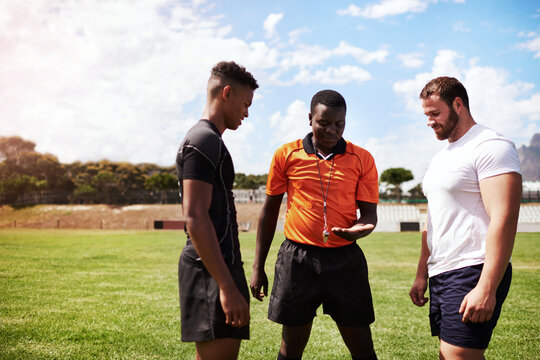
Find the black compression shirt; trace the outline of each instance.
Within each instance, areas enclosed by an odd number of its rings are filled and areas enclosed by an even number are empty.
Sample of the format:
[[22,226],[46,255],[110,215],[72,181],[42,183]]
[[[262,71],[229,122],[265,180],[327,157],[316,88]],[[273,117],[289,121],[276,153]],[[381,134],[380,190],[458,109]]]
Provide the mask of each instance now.
[[[241,264],[241,256],[239,248],[238,231],[234,198],[232,191],[235,173],[231,157],[216,126],[207,120],[201,120],[189,130],[180,146],[177,156],[176,165],[180,188],[180,196],[183,196],[182,180],[187,179],[194,179],[212,184],[212,199],[209,214],[216,232],[222,254],[227,264],[232,265]],[[196,253],[188,233],[188,239],[185,251],[192,251],[195,257]]]

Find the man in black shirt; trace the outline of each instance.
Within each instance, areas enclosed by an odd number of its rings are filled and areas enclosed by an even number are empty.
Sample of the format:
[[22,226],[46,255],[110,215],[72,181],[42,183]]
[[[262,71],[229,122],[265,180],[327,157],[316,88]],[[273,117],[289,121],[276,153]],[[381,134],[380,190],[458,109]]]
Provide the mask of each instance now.
[[249,339],[249,292],[243,269],[238,238],[238,228],[233,195],[234,169],[231,157],[221,137],[226,129],[236,130],[248,113],[248,109],[252,102],[254,90],[258,88],[257,82],[245,68],[233,62],[220,62],[212,69],[207,88],[207,100],[201,120],[189,130],[179,148],[176,163],[188,239],[179,261],[179,281],[182,341],[196,342],[197,359],[237,359],[241,339]]

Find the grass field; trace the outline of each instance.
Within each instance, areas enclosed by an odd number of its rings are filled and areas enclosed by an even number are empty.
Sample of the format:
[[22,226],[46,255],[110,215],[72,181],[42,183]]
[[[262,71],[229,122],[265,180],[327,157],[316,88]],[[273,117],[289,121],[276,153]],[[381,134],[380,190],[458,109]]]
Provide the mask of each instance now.
[[[194,359],[194,345],[179,342],[180,328],[177,281],[177,261],[186,237],[180,232],[126,232],[51,230],[0,230],[0,359]],[[438,340],[429,335],[427,307],[417,308],[409,301],[408,292],[414,277],[419,247],[419,235],[414,233],[375,233],[360,242],[368,260],[377,321],[372,326],[374,340],[379,359],[437,359]],[[490,346],[485,354],[488,359],[540,359],[540,237],[538,233],[520,233],[517,238],[513,257],[514,275],[511,289]],[[275,359],[280,339],[280,327],[266,319],[267,299],[262,304],[253,299],[251,303],[251,340],[243,343],[239,359]],[[326,315],[319,314],[314,322],[312,335],[305,352],[304,359],[351,359],[332,320]],[[240,234],[246,272],[250,276],[256,236],[249,234]],[[278,235],[273,245],[267,265],[267,273],[272,277],[275,258],[282,235]]]

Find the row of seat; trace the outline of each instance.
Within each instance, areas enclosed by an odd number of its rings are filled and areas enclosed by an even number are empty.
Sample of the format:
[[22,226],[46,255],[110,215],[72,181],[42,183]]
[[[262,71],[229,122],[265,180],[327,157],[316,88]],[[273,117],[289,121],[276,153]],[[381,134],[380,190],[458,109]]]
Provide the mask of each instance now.
[[520,213],[518,222],[521,223],[540,223],[540,205],[528,205],[522,204],[520,208]]
[[[379,204],[377,211],[379,222],[408,222],[412,221],[423,222],[425,219],[425,214],[421,212],[419,208],[413,205],[395,205]],[[518,223],[540,223],[540,205],[521,204],[520,213]]]

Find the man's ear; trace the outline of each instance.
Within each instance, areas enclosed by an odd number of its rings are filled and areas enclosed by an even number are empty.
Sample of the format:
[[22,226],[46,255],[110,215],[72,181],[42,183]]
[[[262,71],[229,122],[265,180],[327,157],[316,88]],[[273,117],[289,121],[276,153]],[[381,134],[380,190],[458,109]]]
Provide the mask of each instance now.
[[463,100],[459,97],[456,97],[454,100],[453,105],[454,111],[459,115],[464,108]]
[[222,99],[225,100],[229,98],[232,90],[231,85],[228,85],[224,86],[221,92]]
[[312,126],[312,115],[310,112],[308,115],[309,121],[309,125]]

